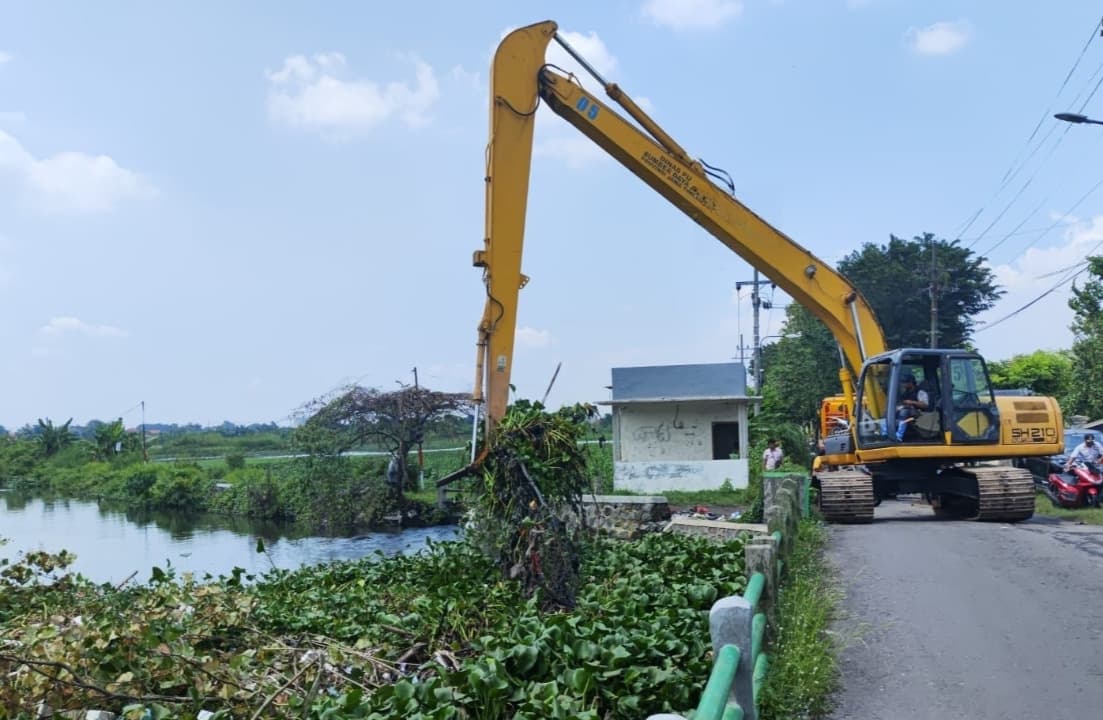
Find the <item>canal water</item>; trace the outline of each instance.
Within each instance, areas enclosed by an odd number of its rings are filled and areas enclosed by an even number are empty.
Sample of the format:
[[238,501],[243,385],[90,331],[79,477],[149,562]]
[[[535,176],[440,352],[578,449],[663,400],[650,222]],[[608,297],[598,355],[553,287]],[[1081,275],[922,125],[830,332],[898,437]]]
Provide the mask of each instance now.
[[[285,524],[222,516],[128,510],[97,502],[66,499],[41,499],[0,491],[0,537],[8,541],[0,547],[0,558],[15,559],[23,552],[39,550],[56,553],[66,549],[77,556],[69,571],[78,572],[96,583],[118,583],[137,573],[132,580],[143,583],[151,577],[153,567],[194,573],[198,580],[205,575],[229,575],[236,566],[249,573],[260,574],[273,568],[294,569],[307,565],[366,557],[378,551],[386,555],[419,552],[431,541],[457,540],[461,533],[457,525],[375,532],[352,536],[321,536],[300,532]],[[266,553],[257,552],[258,539],[263,541]]]

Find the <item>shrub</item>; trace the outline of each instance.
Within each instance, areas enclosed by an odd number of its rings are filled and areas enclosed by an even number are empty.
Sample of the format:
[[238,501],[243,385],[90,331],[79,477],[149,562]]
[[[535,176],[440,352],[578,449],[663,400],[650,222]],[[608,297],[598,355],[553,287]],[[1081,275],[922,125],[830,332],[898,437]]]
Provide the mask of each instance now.
[[157,467],[157,479],[149,490],[150,506],[159,509],[181,509],[202,510],[206,508],[207,498],[211,489],[210,483],[205,481],[198,466],[179,466]]

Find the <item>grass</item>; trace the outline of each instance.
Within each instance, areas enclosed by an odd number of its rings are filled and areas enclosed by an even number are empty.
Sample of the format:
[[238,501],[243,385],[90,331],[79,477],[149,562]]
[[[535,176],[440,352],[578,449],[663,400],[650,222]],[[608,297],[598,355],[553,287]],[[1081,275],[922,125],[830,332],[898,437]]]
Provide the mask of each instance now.
[[777,619],[766,645],[770,664],[761,700],[760,717],[764,720],[793,720],[825,717],[830,709],[830,698],[838,683],[837,648],[828,631],[839,602],[838,590],[831,581],[832,575],[822,554],[827,540],[826,529],[817,519],[806,519],[801,522],[793,553],[787,562],[786,575],[781,586],[775,615]]
[[1045,494],[1038,493],[1036,497],[1035,514],[1076,522],[1093,525],[1103,525],[1103,509],[1092,508],[1068,509],[1055,506]]

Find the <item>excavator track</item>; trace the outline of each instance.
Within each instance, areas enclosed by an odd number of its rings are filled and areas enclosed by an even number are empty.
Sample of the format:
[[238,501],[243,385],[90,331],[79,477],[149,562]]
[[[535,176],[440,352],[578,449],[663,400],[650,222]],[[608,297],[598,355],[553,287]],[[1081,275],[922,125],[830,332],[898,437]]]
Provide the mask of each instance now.
[[875,504],[872,477],[864,473],[855,471],[829,471],[817,475],[819,486],[819,510],[826,521],[836,523],[868,523],[873,521]]
[[976,477],[979,493],[978,511],[974,520],[1014,522],[1028,519],[1033,516],[1035,508],[1035,492],[1033,478],[1029,470],[1007,466],[996,467],[974,467],[968,471]]

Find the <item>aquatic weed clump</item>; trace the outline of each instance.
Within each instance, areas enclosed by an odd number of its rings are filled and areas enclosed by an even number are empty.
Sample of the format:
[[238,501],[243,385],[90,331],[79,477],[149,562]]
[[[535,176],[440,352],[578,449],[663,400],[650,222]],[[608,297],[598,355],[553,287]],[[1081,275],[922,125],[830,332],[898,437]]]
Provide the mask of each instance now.
[[[581,404],[562,408],[553,414],[545,411],[541,403],[515,402],[495,428],[494,440],[480,468],[480,482],[474,494],[472,538],[489,553],[505,577],[519,582],[527,596],[536,596],[544,610],[573,608],[578,590],[580,559],[580,532],[586,527],[582,496],[591,487],[585,452],[579,442],[585,435],[587,421],[598,414],[594,405]],[[564,515],[572,512],[580,523],[568,523]]]

